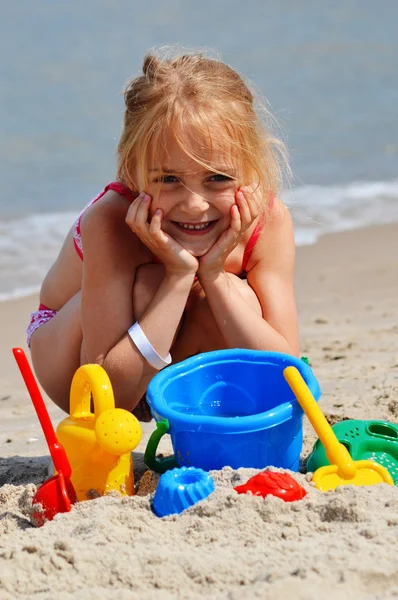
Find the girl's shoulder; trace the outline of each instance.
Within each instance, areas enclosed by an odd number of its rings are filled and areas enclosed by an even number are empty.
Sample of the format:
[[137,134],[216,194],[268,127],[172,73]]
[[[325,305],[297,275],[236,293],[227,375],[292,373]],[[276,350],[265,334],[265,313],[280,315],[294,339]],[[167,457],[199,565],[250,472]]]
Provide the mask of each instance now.
[[82,241],[83,229],[86,237],[88,231],[93,227],[97,232],[103,221],[105,226],[108,221],[117,221],[122,219],[124,214],[126,214],[131,201],[124,191],[123,188],[119,188],[115,186],[116,182],[113,184],[109,184],[95,197],[87,204],[79,214],[72,227],[73,240],[75,248],[79,256],[83,261],[83,243]]
[[112,261],[117,257],[121,259],[124,256],[128,263],[128,257],[134,257],[134,261],[148,260],[148,250],[144,247],[139,239],[126,224],[125,219],[132,200],[127,196],[114,189],[110,188],[105,190],[99,199],[88,206],[81,216],[80,225],[81,249],[85,260],[87,250],[91,254],[96,253]]
[[96,198],[88,204],[82,212],[80,218],[83,227],[83,223],[98,219],[108,218],[114,216],[122,216],[127,213],[128,209],[132,202],[127,197],[112,189],[108,189],[98,198]]
[[130,189],[120,182],[112,182],[105,187],[96,197],[89,202],[81,212],[78,219],[82,220],[88,213],[97,215],[117,213],[121,211],[123,206],[127,212],[129,206],[134,200],[136,196]]
[[280,199],[274,201],[272,208],[265,213],[262,218],[262,227],[259,233],[248,264],[248,272],[260,262],[266,268],[276,268],[281,261],[292,255],[294,260],[294,231],[292,218],[289,209]]

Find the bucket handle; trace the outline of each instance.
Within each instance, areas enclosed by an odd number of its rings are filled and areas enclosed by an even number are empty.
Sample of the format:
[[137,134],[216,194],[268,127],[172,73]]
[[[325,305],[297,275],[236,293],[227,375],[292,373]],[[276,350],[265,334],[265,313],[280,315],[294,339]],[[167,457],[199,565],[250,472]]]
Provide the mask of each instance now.
[[144,461],[147,467],[157,473],[162,473],[179,466],[176,460],[175,456],[159,457],[156,456],[157,449],[162,436],[169,432],[170,425],[168,419],[164,419],[157,422],[155,431],[151,435],[147,444],[144,456]]

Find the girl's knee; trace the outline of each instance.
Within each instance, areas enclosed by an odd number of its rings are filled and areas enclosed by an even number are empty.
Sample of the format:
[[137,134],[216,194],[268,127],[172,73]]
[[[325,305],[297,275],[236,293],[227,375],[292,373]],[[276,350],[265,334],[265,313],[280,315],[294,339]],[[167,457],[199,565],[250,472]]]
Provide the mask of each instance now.
[[[196,321],[205,326],[210,322],[213,323],[214,319],[213,315],[204,291],[199,284],[195,284],[188,300],[186,311],[188,316],[192,321]],[[260,302],[254,291],[248,284],[246,280],[242,280],[235,275],[228,273],[227,276],[232,289],[232,285],[246,301],[258,314],[262,315],[262,310]]]
[[198,347],[200,352],[222,348],[225,344],[205,294],[200,285],[195,284],[188,300],[183,321],[183,326],[186,337]]
[[251,288],[246,279],[241,279],[235,275],[231,274],[228,274],[231,284],[235,286],[250,306],[253,309],[261,315],[262,315],[262,310],[260,302],[256,294],[252,288]]

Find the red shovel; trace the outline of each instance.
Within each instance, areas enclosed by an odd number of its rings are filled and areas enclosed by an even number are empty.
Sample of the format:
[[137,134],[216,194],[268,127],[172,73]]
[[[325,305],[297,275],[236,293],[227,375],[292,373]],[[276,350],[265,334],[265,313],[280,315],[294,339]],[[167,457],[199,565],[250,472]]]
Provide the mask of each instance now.
[[32,520],[35,526],[41,526],[48,520],[52,520],[57,513],[70,511],[73,504],[77,502],[76,492],[70,479],[72,471],[69,461],[63,446],[58,441],[45,404],[24,351],[20,348],[13,348],[13,353],[19,367],[32,401],[45,436],[54,465],[56,473],[41,485],[36,492],[32,502],[33,509]]

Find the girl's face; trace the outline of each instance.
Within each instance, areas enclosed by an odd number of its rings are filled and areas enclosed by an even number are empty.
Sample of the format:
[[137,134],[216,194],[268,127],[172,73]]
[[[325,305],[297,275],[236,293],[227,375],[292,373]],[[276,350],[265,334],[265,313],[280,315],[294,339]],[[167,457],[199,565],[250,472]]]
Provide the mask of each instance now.
[[[221,235],[230,225],[230,210],[235,201],[235,194],[239,186],[238,179],[239,175],[238,170],[226,153],[213,149],[211,156],[211,165],[215,172],[211,171],[200,165],[186,154],[173,138],[168,145],[166,154],[162,162],[157,162],[156,157],[148,166],[148,183],[146,191],[152,198],[150,213],[151,217],[159,207],[163,212],[162,229],[179,243],[193,255],[199,257],[207,253]],[[195,155],[203,156],[203,149],[198,142],[190,140],[189,147]]]

